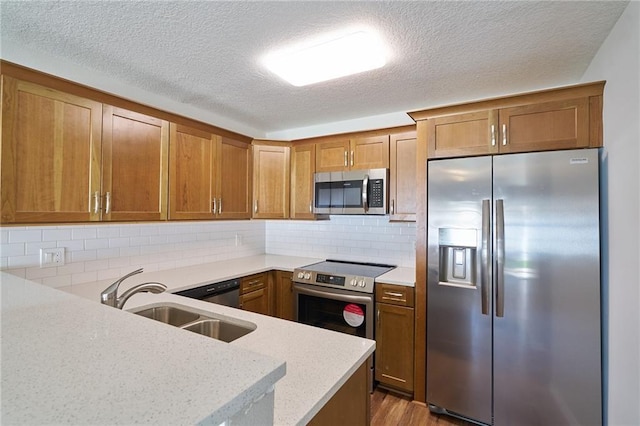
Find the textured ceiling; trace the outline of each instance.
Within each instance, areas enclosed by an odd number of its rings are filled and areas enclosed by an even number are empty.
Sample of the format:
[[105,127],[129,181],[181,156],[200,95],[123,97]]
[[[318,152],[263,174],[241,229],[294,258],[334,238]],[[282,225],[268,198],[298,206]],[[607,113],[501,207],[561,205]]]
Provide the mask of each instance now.
[[[39,55],[57,63],[57,69],[82,70],[111,82],[152,94],[174,110],[195,111],[191,116],[255,137],[285,136],[300,128],[318,129],[329,123],[421,109],[439,105],[576,83],[626,6],[627,1],[523,1],[459,2],[289,1],[267,2],[237,1],[121,1],[0,1],[2,47],[0,54],[4,59],[46,64],[34,58]],[[297,40],[356,24],[365,24],[378,30],[393,53],[385,68],[306,87],[292,87],[264,69],[259,61],[264,53]]]

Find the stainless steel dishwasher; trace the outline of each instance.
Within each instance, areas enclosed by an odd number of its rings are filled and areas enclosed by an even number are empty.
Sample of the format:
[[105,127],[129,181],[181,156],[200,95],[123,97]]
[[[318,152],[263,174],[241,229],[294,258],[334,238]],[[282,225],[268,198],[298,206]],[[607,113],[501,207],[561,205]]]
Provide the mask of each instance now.
[[210,284],[174,293],[178,295],[201,300],[226,306],[238,308],[239,305],[240,278]]

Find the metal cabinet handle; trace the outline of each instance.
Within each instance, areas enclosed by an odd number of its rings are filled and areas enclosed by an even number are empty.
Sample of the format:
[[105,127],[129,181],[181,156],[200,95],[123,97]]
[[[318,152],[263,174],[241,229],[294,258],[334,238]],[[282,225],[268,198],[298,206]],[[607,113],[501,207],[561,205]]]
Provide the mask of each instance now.
[[94,214],[98,214],[100,209],[100,198],[101,198],[98,191],[96,191],[93,196],[94,200],[94,208],[93,210]]
[[504,293],[505,289],[504,284],[504,273],[505,251],[504,218],[504,211],[503,199],[496,200],[496,291],[496,317],[504,317]]
[[403,294],[398,292],[395,292],[385,291],[384,294],[389,296],[402,298],[403,296]]
[[347,161],[348,154],[346,150],[344,152],[344,165],[345,167],[349,164],[347,162],[348,160]]
[[491,125],[491,145],[494,146],[496,145],[495,129],[495,125]]
[[354,164],[354,152],[352,149],[351,154],[350,165],[353,166]]
[[212,204],[212,208],[211,213],[215,215],[217,210],[217,205],[216,198],[213,198]]
[[391,201],[391,215],[394,215],[395,207],[395,203],[393,199]]
[[218,200],[218,214],[222,214],[222,199],[221,196]]
[[311,201],[310,199],[309,204],[309,213],[313,213],[312,199]]
[[111,207],[111,196],[110,192],[106,192],[106,200],[105,213],[108,214],[110,213]]
[[380,310],[378,307],[377,312],[377,317],[376,319],[378,330],[380,330]]
[[507,145],[507,125],[505,124],[503,124],[502,127],[503,138],[502,143],[503,146]]
[[255,200],[254,205],[254,213],[257,213],[258,211],[258,200]]
[[480,265],[481,301],[482,315],[489,315],[489,294],[488,287],[490,266],[489,263],[489,246],[490,224],[490,200],[486,199],[482,201],[482,245],[480,251],[481,258],[480,261]]

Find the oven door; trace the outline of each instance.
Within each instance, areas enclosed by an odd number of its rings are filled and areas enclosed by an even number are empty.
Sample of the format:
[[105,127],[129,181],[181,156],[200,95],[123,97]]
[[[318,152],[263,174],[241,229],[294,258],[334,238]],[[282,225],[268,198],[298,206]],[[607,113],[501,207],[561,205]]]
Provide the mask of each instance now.
[[319,286],[303,284],[294,282],[293,286],[296,321],[302,323],[374,340],[373,320],[374,310],[374,299],[373,294],[353,292]]

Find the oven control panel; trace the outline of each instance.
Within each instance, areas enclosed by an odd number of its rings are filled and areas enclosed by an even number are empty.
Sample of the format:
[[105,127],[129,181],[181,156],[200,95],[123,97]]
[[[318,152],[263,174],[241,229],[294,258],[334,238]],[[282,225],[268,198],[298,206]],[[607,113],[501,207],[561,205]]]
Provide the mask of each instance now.
[[350,275],[338,275],[300,269],[295,269],[293,276],[293,281],[302,283],[337,288],[353,291],[368,293],[373,293],[374,285],[374,279],[370,277],[361,277]]

